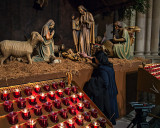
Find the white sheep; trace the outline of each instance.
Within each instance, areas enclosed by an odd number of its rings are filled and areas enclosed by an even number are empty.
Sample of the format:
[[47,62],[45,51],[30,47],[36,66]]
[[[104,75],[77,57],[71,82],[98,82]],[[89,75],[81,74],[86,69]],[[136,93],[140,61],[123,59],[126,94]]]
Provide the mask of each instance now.
[[1,59],[1,65],[3,65],[4,60],[8,58],[8,57],[12,55],[18,57],[27,56],[27,58],[30,64],[32,64],[32,62],[31,55],[35,46],[39,41],[42,42],[44,41],[43,37],[37,32],[34,32],[34,30],[31,34],[31,38],[29,40],[25,41],[19,41],[9,40],[5,40],[0,42],[0,49],[3,55],[3,57]]

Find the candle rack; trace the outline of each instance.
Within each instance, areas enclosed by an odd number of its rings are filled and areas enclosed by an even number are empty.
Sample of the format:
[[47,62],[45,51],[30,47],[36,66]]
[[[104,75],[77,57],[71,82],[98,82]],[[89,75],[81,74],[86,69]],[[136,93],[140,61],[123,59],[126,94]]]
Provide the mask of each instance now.
[[[57,79],[26,84],[0,88],[0,93],[1,97],[0,102],[0,127],[15,128],[13,127],[24,128],[39,128],[44,127],[55,128],[62,127],[62,124],[66,128],[74,128],[85,127],[87,126],[92,128],[96,121],[99,127],[108,128],[113,128],[110,122],[97,107],[79,87],[76,83],[72,82],[69,86],[66,83],[64,78],[60,78],[62,79]],[[8,102],[12,104],[11,107],[5,107]],[[18,89],[16,98],[14,92]],[[97,112],[95,116],[92,112]],[[8,110],[10,111],[5,111]]]

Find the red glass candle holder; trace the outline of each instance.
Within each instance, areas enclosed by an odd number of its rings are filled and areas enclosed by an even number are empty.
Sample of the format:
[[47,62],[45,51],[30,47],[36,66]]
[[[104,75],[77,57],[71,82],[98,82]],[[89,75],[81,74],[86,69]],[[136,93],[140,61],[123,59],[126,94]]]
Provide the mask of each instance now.
[[40,116],[39,119],[39,123],[41,126],[42,127],[47,127],[48,125],[48,117],[43,115],[44,116]]
[[6,112],[10,112],[13,111],[13,102],[11,101],[6,101],[2,104],[4,105],[4,109]]
[[96,121],[95,121],[91,124],[93,124],[93,128],[99,128],[100,127],[100,123]]
[[34,114],[38,116],[42,115],[42,106],[40,105],[35,105],[33,109],[34,109]]
[[76,123],[81,126],[83,125],[83,121],[84,117],[83,116],[79,114],[79,115],[76,116]]
[[34,87],[34,91],[37,93],[40,93],[41,91],[41,89],[39,85],[37,85]]
[[67,112],[68,114],[68,110],[66,109],[61,109],[60,112],[61,117],[65,119],[69,118],[68,117]]
[[76,115],[76,107],[74,106],[69,106],[69,109],[68,107],[70,114],[75,115]]
[[65,82],[64,81],[60,81],[59,85],[63,88],[65,88]]
[[21,96],[21,93],[19,89],[15,89],[13,93],[14,97],[17,98]]
[[59,121],[58,117],[58,113],[56,112],[51,112],[50,114],[50,118],[52,122],[57,123]]
[[55,99],[53,103],[54,103],[54,106],[58,109],[62,108],[61,107],[61,101],[57,99]]
[[72,86],[71,89],[73,93],[78,93],[78,87],[74,86]]
[[63,104],[67,106],[69,106],[70,105],[69,100],[69,98],[63,97],[62,100]]
[[67,87],[66,87],[64,91],[66,94],[67,95],[71,95],[71,88]]
[[17,104],[18,108],[22,109],[26,107],[26,99],[22,97],[19,97],[17,101]]
[[36,120],[32,119],[31,119],[27,121],[26,126],[28,128],[36,128]]
[[84,94],[81,92],[79,92],[78,95],[78,99],[82,101],[84,98]]
[[30,104],[31,105],[35,105],[36,103],[36,97],[32,95],[28,98],[28,100]]
[[84,103],[84,107],[88,109],[90,109],[90,102],[88,100],[84,100],[83,103]]
[[65,123],[60,123],[56,126],[59,128],[66,128],[66,127]]
[[54,100],[56,98],[55,93],[54,91],[50,91],[48,94],[48,97],[52,100]]
[[57,95],[60,97],[63,97],[63,89],[58,89],[57,91]]
[[52,85],[53,89],[58,89],[58,83],[56,82],[52,82]]
[[44,107],[47,112],[51,112],[52,110],[52,103],[50,102],[46,102],[44,105]]
[[77,110],[81,112],[83,112],[84,111],[83,106],[84,108],[84,104],[80,102],[80,103],[77,104]]
[[69,119],[67,122],[67,124],[68,128],[75,128],[74,124],[74,120],[73,119]]
[[31,118],[30,112],[29,109],[23,109],[21,112],[23,119],[27,120]]
[[106,127],[106,122],[107,122],[105,118],[101,117],[98,119],[98,123],[99,122],[101,127]]
[[17,124],[18,125],[15,125],[9,128],[21,128],[21,126]]
[[45,93],[41,93],[39,96],[39,100],[44,103],[45,102],[47,101],[47,95]]
[[4,90],[1,95],[1,98],[3,101],[8,100],[10,99],[9,92],[6,90]]
[[90,122],[92,120],[90,119],[91,113],[89,112],[85,112],[83,113],[84,119],[88,122]]
[[16,112],[10,112],[7,117],[8,117],[8,119],[9,123],[13,125],[17,123],[18,123],[18,113]]
[[32,94],[32,89],[30,87],[26,87],[24,91],[27,96],[33,95]]
[[45,91],[50,91],[50,86],[51,85],[45,84],[43,88],[44,88]]
[[71,94],[71,100],[73,103],[77,103],[77,97],[74,93],[72,96]]
[[92,117],[97,118],[98,114],[98,111],[97,110],[93,108],[92,110],[91,108],[91,113]]

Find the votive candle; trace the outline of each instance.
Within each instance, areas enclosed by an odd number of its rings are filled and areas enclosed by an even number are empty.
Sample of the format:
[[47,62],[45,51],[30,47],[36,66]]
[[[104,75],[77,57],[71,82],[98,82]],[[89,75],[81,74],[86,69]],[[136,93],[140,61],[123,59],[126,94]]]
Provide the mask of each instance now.
[[13,93],[14,97],[17,98],[21,96],[21,93],[19,89],[15,89]]
[[97,118],[98,114],[98,111],[97,110],[93,108],[92,110],[91,108],[91,113],[92,117]]
[[48,96],[51,100],[53,100],[57,97],[55,97],[55,92],[53,91],[49,91]]
[[78,87],[74,86],[71,87],[72,92],[77,93],[78,93]]
[[63,104],[67,106],[69,106],[70,105],[69,100],[69,98],[63,97],[62,100]]
[[65,82],[61,81],[60,81],[59,85],[63,88],[65,88]]
[[20,112],[22,112],[22,115],[23,119],[27,120],[31,118],[30,112],[29,109],[24,109]]
[[34,107],[34,111],[35,115],[39,116],[42,115],[42,106],[40,105],[35,105]]
[[46,99],[47,97],[45,93],[41,93],[39,96],[39,100],[42,102],[46,102]]
[[51,85],[45,84],[43,88],[44,88],[45,91],[50,91],[50,86]]
[[69,106],[69,109],[68,107],[70,114],[75,115],[76,115],[76,107],[74,106]]
[[63,90],[62,89],[58,89],[57,91],[57,95],[60,97],[63,97]]
[[91,115],[90,112],[85,112],[83,113],[84,119],[88,122],[90,122],[91,121],[90,116]]
[[11,101],[6,101],[2,104],[4,105],[4,109],[6,112],[10,112],[13,111],[13,102]]
[[36,120],[32,119],[31,119],[29,120],[28,120],[26,124],[27,128],[36,128]]
[[40,93],[41,91],[41,89],[39,85],[36,85],[34,88],[34,89],[36,93]]
[[98,119],[98,123],[99,122],[101,127],[105,127],[106,122],[107,122],[105,118],[101,117]]
[[84,100],[83,103],[84,103],[84,107],[88,109],[90,109],[90,102],[88,100]]
[[32,95],[28,98],[30,104],[32,105],[36,104],[36,97]]
[[8,100],[10,99],[9,92],[6,90],[4,90],[1,95],[1,98],[3,101]]
[[58,113],[56,112],[51,112],[50,114],[50,118],[52,122],[57,123],[59,121],[58,117]]
[[93,123],[93,127],[95,128],[99,128],[100,126],[99,122],[95,121]]
[[7,117],[8,117],[8,119],[9,123],[13,125],[17,123],[18,123],[18,113],[16,112],[10,112]]
[[53,89],[58,89],[58,83],[56,82],[52,82],[52,85]]
[[68,128],[74,128],[74,120],[73,119],[69,119],[67,122]]
[[58,109],[62,108],[61,107],[61,101],[57,99],[55,99],[54,102],[54,106]]
[[80,103],[77,104],[77,107],[78,111],[83,112],[83,108],[84,104],[80,102]]
[[66,109],[61,109],[60,112],[60,116],[61,114],[62,118],[67,119],[68,117],[67,112],[68,114],[68,110]]
[[61,122],[63,123],[60,123],[56,126],[59,128],[66,128],[66,127],[65,123]]
[[39,117],[39,123],[41,126],[42,127],[47,127],[48,125],[48,120],[47,116],[43,115]]
[[17,101],[17,104],[18,108],[22,109],[26,107],[26,99],[22,97],[19,97]]
[[28,96],[32,95],[32,89],[30,87],[26,87],[24,92],[26,92],[24,93]]
[[84,98],[84,94],[81,92],[78,93],[78,98],[79,100],[83,100]]
[[76,116],[76,121],[78,125],[82,126],[83,125],[83,121],[84,117],[83,116],[79,114],[79,115]]
[[71,100],[73,103],[77,103],[77,97],[74,93],[72,96],[71,94]]
[[47,112],[51,112],[52,110],[52,103],[50,102],[46,102],[44,105],[45,109]]
[[64,91],[67,95],[71,95],[71,88],[70,87],[66,87]]

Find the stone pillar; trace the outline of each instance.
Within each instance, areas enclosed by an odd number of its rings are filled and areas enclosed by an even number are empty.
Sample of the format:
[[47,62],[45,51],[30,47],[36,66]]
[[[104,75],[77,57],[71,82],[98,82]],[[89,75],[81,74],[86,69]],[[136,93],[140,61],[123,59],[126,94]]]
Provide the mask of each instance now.
[[149,56],[151,52],[150,50],[152,49],[150,49],[151,43],[151,35],[152,21],[152,6],[153,0],[150,0],[150,7],[147,11],[146,20],[146,38],[144,39],[146,39],[145,43],[146,41],[145,46],[145,56]]
[[159,43],[159,32],[160,18],[160,0],[153,0],[153,4],[152,17],[152,29],[151,33],[152,31],[151,36],[151,54],[154,56],[158,55]]
[[141,28],[141,31],[136,33],[136,42],[135,46],[136,44],[135,49],[135,56],[139,56],[144,57],[144,53],[145,39],[145,29],[146,25],[145,27],[146,23],[146,15],[141,13],[137,13],[136,18],[136,25]]

